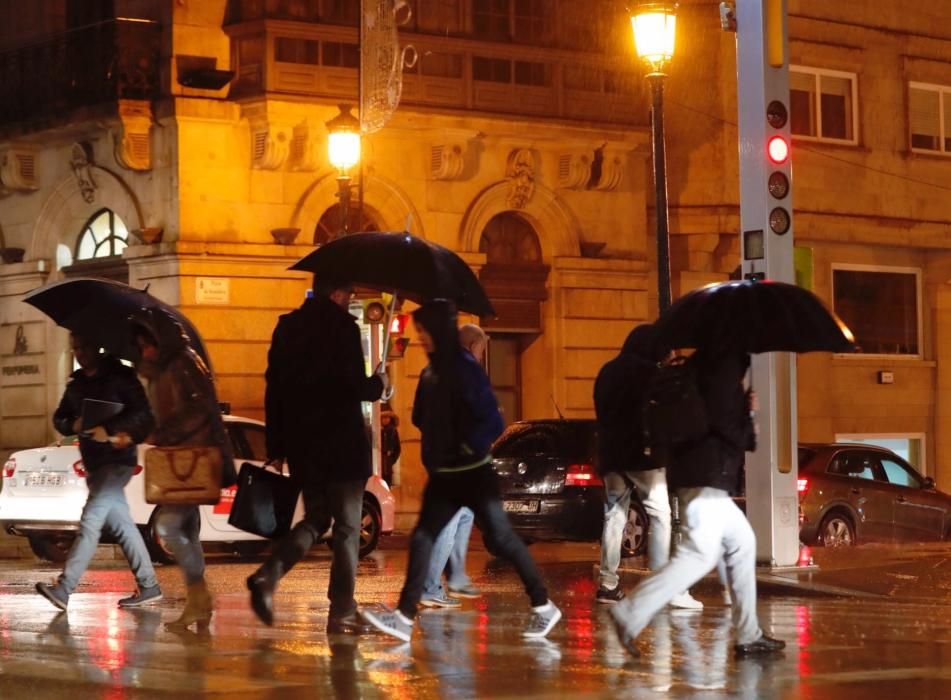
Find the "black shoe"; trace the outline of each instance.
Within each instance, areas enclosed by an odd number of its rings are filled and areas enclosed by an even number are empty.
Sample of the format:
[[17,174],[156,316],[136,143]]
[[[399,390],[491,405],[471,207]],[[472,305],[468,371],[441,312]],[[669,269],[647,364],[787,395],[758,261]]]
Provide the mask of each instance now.
[[604,604],[615,604],[624,599],[625,595],[619,585],[612,589],[608,589],[602,586],[597,590],[596,597],[596,602]]
[[328,634],[351,634],[356,635],[372,633],[375,627],[364,621],[359,612],[355,611],[347,615],[328,617],[327,629],[326,630]]
[[784,641],[772,638],[763,634],[756,640],[747,644],[734,644],[735,655],[739,657],[757,655],[763,655],[777,652],[785,648],[786,645]]
[[58,583],[54,586],[40,582],[35,587],[38,593],[45,597],[48,601],[61,611],[66,611],[68,604],[69,594],[62,590]]
[[265,624],[272,627],[274,622],[273,611],[273,601],[274,585],[266,576],[259,574],[253,574],[247,578],[247,586],[251,594],[251,607],[259,619]]

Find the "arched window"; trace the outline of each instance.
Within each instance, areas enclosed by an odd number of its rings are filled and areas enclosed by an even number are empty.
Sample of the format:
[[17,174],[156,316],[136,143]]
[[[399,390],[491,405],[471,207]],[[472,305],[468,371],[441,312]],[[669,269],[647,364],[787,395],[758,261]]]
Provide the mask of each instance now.
[[[339,204],[334,204],[323,213],[315,227],[313,244],[321,245],[334,239],[341,230],[341,213]],[[352,232],[380,231],[379,226],[371,213],[365,209],[351,203],[348,214],[348,222],[347,231]]]
[[516,213],[505,212],[495,216],[487,223],[480,240],[479,251],[487,255],[487,264],[509,264],[542,263],[541,249],[536,232],[530,223]]
[[126,225],[114,212],[108,209],[102,209],[94,214],[87,222],[83,228],[78,238],[75,250],[74,261],[78,262],[84,260],[119,256],[127,246],[129,235]]

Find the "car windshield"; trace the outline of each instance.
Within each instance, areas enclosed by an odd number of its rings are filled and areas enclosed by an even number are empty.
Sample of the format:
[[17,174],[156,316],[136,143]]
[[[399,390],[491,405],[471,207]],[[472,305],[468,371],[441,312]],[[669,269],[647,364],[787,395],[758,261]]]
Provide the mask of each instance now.
[[498,458],[523,457],[541,455],[560,458],[572,461],[592,461],[595,451],[595,434],[593,422],[548,422],[536,423],[526,422],[510,425],[496,443],[493,449],[493,455]]

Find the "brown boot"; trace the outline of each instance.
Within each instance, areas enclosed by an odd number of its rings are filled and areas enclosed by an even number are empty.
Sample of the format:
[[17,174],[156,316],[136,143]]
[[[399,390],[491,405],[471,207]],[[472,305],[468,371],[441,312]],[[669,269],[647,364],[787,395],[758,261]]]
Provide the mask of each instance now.
[[195,583],[188,585],[186,603],[185,608],[180,618],[166,625],[170,629],[184,629],[195,623],[201,628],[208,628],[213,612],[213,599],[203,579]]

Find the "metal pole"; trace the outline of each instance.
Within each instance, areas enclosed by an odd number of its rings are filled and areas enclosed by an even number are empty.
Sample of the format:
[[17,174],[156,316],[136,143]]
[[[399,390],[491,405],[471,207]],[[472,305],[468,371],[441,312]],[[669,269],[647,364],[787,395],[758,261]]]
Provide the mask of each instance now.
[[347,235],[349,232],[349,216],[350,194],[350,184],[351,178],[347,174],[342,174],[337,179],[339,189],[338,192],[338,197],[340,201],[340,218],[339,235]]
[[659,314],[665,311],[671,306],[671,282],[666,167],[663,113],[663,89],[666,76],[662,73],[653,72],[647,76],[652,95],[652,142],[655,190],[657,233],[658,306]]

